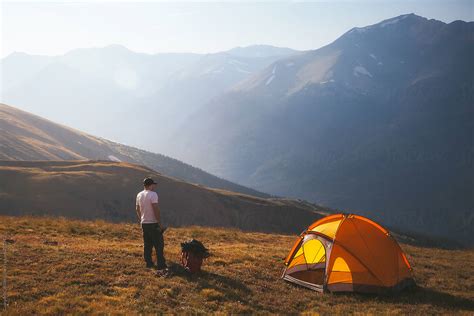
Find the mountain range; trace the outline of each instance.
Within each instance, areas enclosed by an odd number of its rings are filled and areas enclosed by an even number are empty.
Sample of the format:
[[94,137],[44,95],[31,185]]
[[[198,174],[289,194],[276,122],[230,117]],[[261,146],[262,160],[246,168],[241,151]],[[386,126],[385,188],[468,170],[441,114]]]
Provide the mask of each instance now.
[[1,60],[0,96],[3,103],[15,105],[22,109],[92,134],[155,152],[166,152],[164,145],[170,143],[169,138],[191,114],[195,112],[199,107],[249,75],[264,68],[279,58],[296,53],[294,50],[264,45],[234,48],[228,51],[210,54],[174,53],[146,54],[133,52],[121,45],[112,45],[102,48],[77,49],[60,56],[42,56],[14,53]]
[[472,244],[474,240],[474,154],[474,22],[456,21],[448,24],[408,14],[365,27],[352,29],[327,46],[281,59],[236,85],[231,90],[208,103],[189,119],[173,138],[176,148],[171,154],[224,178],[270,193],[298,197],[351,212],[359,212],[382,222],[408,230],[451,238]]

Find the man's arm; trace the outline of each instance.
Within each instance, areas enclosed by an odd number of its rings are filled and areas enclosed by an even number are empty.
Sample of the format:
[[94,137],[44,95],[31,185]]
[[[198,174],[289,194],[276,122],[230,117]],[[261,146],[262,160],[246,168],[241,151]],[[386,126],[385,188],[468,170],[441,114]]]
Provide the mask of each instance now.
[[136,212],[139,223],[141,222],[141,214],[140,207],[137,203],[136,208]]

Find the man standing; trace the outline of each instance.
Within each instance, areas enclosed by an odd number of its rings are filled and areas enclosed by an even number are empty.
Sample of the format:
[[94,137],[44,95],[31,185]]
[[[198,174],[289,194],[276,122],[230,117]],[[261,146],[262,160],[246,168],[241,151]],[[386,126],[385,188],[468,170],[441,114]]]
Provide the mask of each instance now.
[[143,231],[144,247],[144,258],[146,262],[146,267],[149,268],[155,267],[152,260],[152,251],[155,247],[157,258],[157,269],[161,271],[166,271],[166,264],[163,251],[164,247],[163,230],[160,219],[160,210],[158,204],[158,196],[155,191],[157,183],[151,178],[145,178],[143,182],[144,190],[137,194],[136,203],[136,212]]

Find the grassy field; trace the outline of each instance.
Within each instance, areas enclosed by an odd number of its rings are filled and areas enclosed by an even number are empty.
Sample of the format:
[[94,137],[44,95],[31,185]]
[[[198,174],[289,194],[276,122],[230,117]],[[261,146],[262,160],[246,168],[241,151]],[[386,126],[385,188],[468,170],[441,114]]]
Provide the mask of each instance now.
[[[170,278],[159,278],[143,266],[141,232],[138,224],[113,224],[100,221],[89,222],[47,218],[9,217],[0,217],[0,234],[14,240],[7,248],[8,309],[1,314],[15,314],[110,313],[132,314],[161,312],[184,313],[205,313],[212,312],[235,313],[301,313],[342,314],[351,313],[374,314],[474,314],[474,250],[445,250],[402,245],[414,269],[418,288],[396,296],[381,296],[350,294],[321,294],[283,282],[279,278],[283,266],[282,259],[288,252],[295,238],[290,236],[256,233],[246,233],[235,230],[195,227],[169,228],[165,234],[165,253],[174,273]],[[198,276],[188,276],[177,267],[181,242],[192,237],[197,238],[210,248],[213,256],[204,263],[204,272]],[[3,248],[1,258],[3,274]]]

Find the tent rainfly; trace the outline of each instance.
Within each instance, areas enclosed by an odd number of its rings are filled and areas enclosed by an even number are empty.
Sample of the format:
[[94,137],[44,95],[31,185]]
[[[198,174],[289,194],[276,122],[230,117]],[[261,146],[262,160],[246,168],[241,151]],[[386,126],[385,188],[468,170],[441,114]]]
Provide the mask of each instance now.
[[415,284],[412,274],[412,269],[405,255],[396,241],[387,230],[371,220],[358,215],[335,214],[325,217],[317,221],[301,234],[285,260],[285,267],[282,278],[287,281],[321,292],[362,292],[369,293],[396,292]]

